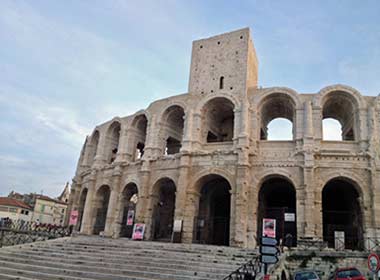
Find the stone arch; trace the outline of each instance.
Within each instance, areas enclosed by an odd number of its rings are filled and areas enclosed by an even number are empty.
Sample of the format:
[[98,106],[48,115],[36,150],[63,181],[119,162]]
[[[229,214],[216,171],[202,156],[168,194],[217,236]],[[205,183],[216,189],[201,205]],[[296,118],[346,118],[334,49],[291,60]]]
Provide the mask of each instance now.
[[119,208],[120,210],[119,222],[121,223],[120,236],[131,238],[132,236],[133,227],[136,214],[136,206],[138,202],[138,196],[139,192],[138,187],[134,182],[128,182],[124,187],[121,193]]
[[367,186],[366,182],[359,176],[356,175],[352,172],[342,169],[338,171],[336,170],[332,170],[328,172],[324,172],[322,178],[323,176],[323,180],[321,180],[321,184],[319,184],[317,192],[322,192],[323,188],[328,182],[333,180],[336,179],[341,179],[346,181],[353,185],[356,189],[356,190],[360,195],[363,199],[365,194],[370,192],[371,191],[367,188],[363,190],[364,187]]
[[151,200],[153,212],[152,213],[152,225],[153,229],[152,231],[154,240],[170,241],[173,230],[174,216],[176,196],[176,192],[177,188],[174,181],[168,177],[162,177],[156,181],[152,188]]
[[258,192],[259,191],[264,181],[265,181],[268,179],[276,177],[281,178],[288,181],[294,186],[300,185],[299,184],[299,182],[296,182],[292,175],[295,174],[284,168],[277,169],[277,167],[275,170],[271,169],[267,170],[268,171],[261,172],[261,176],[258,178],[257,183],[256,185],[259,186]]
[[181,147],[184,134],[184,122],[185,112],[183,107],[178,105],[171,105],[164,110],[161,116],[160,121],[161,119],[160,126],[160,134],[162,145],[163,150],[165,155],[179,153]]
[[100,134],[99,130],[95,129],[90,138],[90,140],[87,145],[88,154],[87,155],[87,162],[90,167],[94,162],[95,158],[97,154],[98,144],[99,144]]
[[213,175],[222,177],[227,180],[229,184],[231,187],[231,192],[234,193],[235,191],[235,182],[233,174],[223,169],[219,168],[209,168],[195,174],[194,173],[193,180],[191,180],[195,183],[193,184],[190,191],[200,193],[200,189],[202,182],[202,181],[205,177],[209,175]]
[[93,206],[94,207],[93,211],[95,214],[95,219],[93,228],[93,232],[94,234],[98,234],[103,231],[104,231],[105,227],[108,208],[109,201],[111,192],[111,188],[107,185],[101,185],[96,191]]
[[199,114],[201,114],[203,109],[207,103],[216,98],[224,98],[231,102],[234,106],[235,110],[238,110],[241,106],[241,104],[239,100],[236,96],[230,94],[224,93],[219,93],[217,94],[209,94],[205,96],[196,104],[196,108],[195,112],[196,112]]
[[229,246],[230,234],[231,210],[231,195],[232,187],[228,180],[223,176],[212,173],[208,173],[199,178],[198,179],[195,184],[199,194],[199,198],[196,204],[197,204],[194,223],[195,227],[193,237],[193,241],[197,243],[202,243]]
[[323,233],[323,239],[327,242],[329,247],[335,247],[335,231],[344,232],[344,239],[339,240],[341,248],[350,249],[363,249],[364,221],[364,206],[362,202],[363,193],[359,184],[350,178],[342,176],[336,176],[329,179],[323,186],[321,194],[322,198],[322,211]]
[[118,151],[119,147],[120,138],[121,132],[121,125],[120,121],[116,120],[112,121],[114,122],[111,122],[108,128],[106,133],[105,154],[105,159],[107,163],[111,163],[116,159],[116,155]]
[[[257,237],[264,235],[263,223],[263,219],[276,219],[275,233],[276,239],[287,240],[289,246],[296,246],[297,234],[297,224],[296,220],[297,214],[297,194],[296,186],[290,178],[286,176],[274,173],[275,174],[266,174],[260,181],[257,198],[258,198],[257,219]],[[289,218],[289,220],[285,220],[285,213]]]
[[273,121],[277,121],[282,119],[290,121],[292,124],[292,130],[288,133],[293,136],[289,139],[284,140],[294,140],[296,135],[295,131],[296,125],[296,110],[299,106],[298,95],[294,92],[288,89],[278,88],[273,88],[263,93],[258,103],[257,108],[259,116],[260,129],[259,131],[261,140],[268,140],[268,125]]
[[234,104],[230,99],[225,97],[218,96],[208,100],[203,107],[201,111],[202,120],[201,139],[202,142],[228,142],[232,141],[234,137],[235,123],[235,114],[236,108]]
[[[359,110],[364,107],[364,103],[362,97],[358,91],[350,87],[342,85],[334,85],[323,88],[319,93],[315,101],[315,105],[321,108],[322,112],[322,131],[325,127],[324,136],[323,134],[324,139],[329,139],[325,132],[327,123],[324,120],[332,119],[339,123],[341,128],[336,128],[334,134],[341,134],[341,140],[349,140],[354,141],[359,139]],[[338,129],[341,131],[336,131]]]
[[133,154],[133,160],[136,160],[141,158],[144,154],[145,145],[147,134],[148,124],[148,120],[147,116],[145,112],[137,114],[136,114],[131,123],[131,128],[133,129],[132,133],[134,134],[133,137],[133,145],[134,149]]

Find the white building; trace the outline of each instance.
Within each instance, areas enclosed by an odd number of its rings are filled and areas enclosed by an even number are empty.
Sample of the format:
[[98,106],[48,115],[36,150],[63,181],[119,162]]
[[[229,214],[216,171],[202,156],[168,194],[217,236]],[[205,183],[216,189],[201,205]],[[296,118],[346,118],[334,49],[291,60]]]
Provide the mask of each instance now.
[[0,218],[9,218],[15,221],[18,220],[23,220],[27,222],[32,220],[31,219],[33,211],[32,207],[25,203],[21,201],[14,199],[6,197],[0,197]]

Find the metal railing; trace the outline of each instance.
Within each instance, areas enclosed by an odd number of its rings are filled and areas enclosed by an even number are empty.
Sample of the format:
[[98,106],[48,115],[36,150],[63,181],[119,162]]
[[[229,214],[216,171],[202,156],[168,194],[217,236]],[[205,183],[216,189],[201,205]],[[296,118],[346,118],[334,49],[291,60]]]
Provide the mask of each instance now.
[[255,280],[257,276],[261,273],[261,268],[262,266],[260,262],[260,256],[256,256],[255,258],[251,260],[244,264],[224,278],[222,279],[225,280]]
[[43,224],[36,222],[26,222],[22,220],[0,219],[0,248],[4,246],[10,246],[33,242],[39,241],[43,241],[53,239],[70,235],[71,231],[69,227],[65,227],[49,224]]

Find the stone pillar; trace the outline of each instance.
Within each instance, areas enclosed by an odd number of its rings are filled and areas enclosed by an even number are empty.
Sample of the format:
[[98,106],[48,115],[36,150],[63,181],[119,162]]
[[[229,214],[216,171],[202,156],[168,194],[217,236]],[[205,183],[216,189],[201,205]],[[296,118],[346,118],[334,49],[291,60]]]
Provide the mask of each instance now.
[[160,128],[157,122],[158,122],[157,117],[156,115],[152,115],[150,120],[148,121],[147,134],[145,143],[146,143],[145,147],[144,151],[145,150],[143,158],[146,159],[152,159],[157,157],[161,155],[161,150],[157,142],[159,137],[160,132]]
[[304,213],[305,208],[305,204],[306,190],[305,191],[306,186],[304,185],[300,185],[302,186],[296,187],[296,200],[297,226],[297,238],[304,237],[305,235],[305,211]]
[[91,176],[91,177],[88,183],[88,191],[86,200],[84,208],[82,225],[81,229],[81,233],[89,235],[92,234],[93,230],[93,216],[95,211],[97,210],[93,209],[94,204],[95,190],[96,177],[95,179],[96,172],[94,172]]
[[104,165],[106,161],[105,154],[107,136],[106,133],[102,132],[104,133],[100,133],[99,141],[97,147],[96,155],[94,159],[94,162],[93,166],[98,167]]
[[301,222],[304,227],[304,237],[309,237],[316,238],[316,233],[315,229],[317,225],[315,217],[315,212],[318,211],[315,206],[315,194],[313,182],[314,180],[314,173],[312,168],[304,168],[304,204],[303,213],[304,221]]
[[195,191],[187,191],[186,198],[186,209],[184,215],[183,229],[182,240],[183,243],[192,243],[194,239],[194,234],[196,229],[194,228],[195,224],[195,216],[196,218],[198,212],[199,206],[200,193]]
[[192,137],[193,148],[192,150],[200,149],[202,146],[202,144],[205,140],[202,129],[202,114],[197,112],[193,114],[193,118]]
[[182,143],[181,152],[185,152],[186,153],[192,150],[193,130],[193,110],[191,109],[190,108],[184,118],[184,134]]
[[106,221],[105,228],[105,236],[110,237],[114,236],[115,231],[115,227],[117,220],[118,215],[117,211],[118,205],[118,199],[120,195],[120,186],[121,172],[120,167],[115,167],[115,169],[113,175],[112,190],[110,196],[108,205]]
[[[258,219],[258,197],[259,187],[257,180],[254,178],[252,178],[250,187],[248,188],[249,190],[249,199],[248,210],[247,231],[247,247],[250,248],[255,248],[257,245],[257,241],[257,239],[256,241],[258,229],[257,231],[258,223],[257,225]],[[251,171],[252,173],[252,168]]]
[[191,160],[189,155],[185,155],[181,157],[180,161],[179,172],[179,176],[178,183],[176,187],[176,192],[175,213],[174,220],[181,220],[183,221],[185,213],[186,199],[186,195],[188,187],[188,183],[190,182],[189,173],[189,169],[191,164]]
[[128,153],[127,146],[128,136],[127,131],[123,126],[121,129],[120,138],[118,146],[118,151],[116,157],[115,162],[121,162],[126,161],[131,159],[129,158],[128,157]]

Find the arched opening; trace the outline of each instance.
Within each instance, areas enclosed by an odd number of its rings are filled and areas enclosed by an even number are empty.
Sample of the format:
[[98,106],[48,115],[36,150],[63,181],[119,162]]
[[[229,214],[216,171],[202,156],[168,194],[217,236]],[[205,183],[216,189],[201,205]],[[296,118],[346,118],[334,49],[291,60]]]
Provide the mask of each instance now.
[[93,164],[97,151],[100,135],[98,131],[96,130],[93,134],[90,141],[88,148],[88,165],[90,166]]
[[[324,100],[322,114],[322,120],[323,140],[331,140],[326,136],[331,136],[332,133],[336,137],[340,134],[339,140],[354,141],[356,136],[355,133],[355,126],[356,118],[354,102],[353,98],[348,93],[339,91],[335,91],[330,93],[324,97]],[[331,120],[324,122],[325,119],[332,119],[340,123],[340,130],[336,125],[331,126]]]
[[335,247],[335,237],[338,231],[339,238],[338,242],[338,246],[343,246],[347,249],[362,249],[363,229],[363,223],[362,212],[360,204],[360,195],[355,186],[351,181],[342,178],[338,178],[329,181],[323,189],[322,194],[323,229],[323,236],[329,247]]
[[182,145],[183,134],[184,124],[184,118],[185,114],[183,108],[179,106],[175,105],[176,106],[172,106],[166,110],[163,116],[161,132],[162,134],[163,141],[165,145],[164,152],[166,155],[179,153],[180,149]]
[[136,213],[136,207],[138,200],[138,190],[136,184],[132,183],[128,183],[125,187],[122,193],[122,200],[121,198],[122,203],[121,210],[123,214],[122,215],[122,220],[120,236],[131,238],[132,236],[133,227]]
[[229,100],[225,98],[221,97],[217,97],[207,102],[203,109],[203,137],[208,143],[215,142],[225,142],[232,141],[233,137],[234,127],[234,107],[233,103]]
[[116,158],[116,157],[118,150],[120,135],[121,126],[119,122],[115,122],[109,127],[106,139],[106,159],[107,163],[112,163]]
[[322,120],[322,126],[323,140],[336,141],[342,141],[342,127],[339,121],[336,120],[331,118],[327,118]]
[[276,228],[275,233],[277,241],[284,240],[288,240],[290,246],[296,246],[297,234],[296,209],[296,193],[295,188],[292,183],[286,179],[281,177],[271,177],[264,181],[259,191],[258,216],[258,226],[257,230],[259,239],[263,234],[263,219],[276,219]]
[[[282,93],[273,93],[264,99],[262,103],[259,107],[261,123],[260,128],[260,140],[293,140],[294,138],[295,109],[295,105],[293,99],[289,95]],[[268,124],[275,120],[278,121],[274,123],[273,131],[269,131]],[[274,139],[270,138],[274,133],[276,137]],[[280,125],[286,123],[286,126],[282,126]],[[289,121],[284,123],[284,119]],[[285,132],[283,128],[287,128]],[[289,123],[291,124],[289,129]]]
[[148,122],[146,117],[143,113],[142,115],[138,115],[134,120],[132,124],[132,126],[135,130],[135,143],[134,148],[135,146],[134,156],[134,160],[136,160],[141,159],[144,154],[146,136],[147,134],[147,128]]
[[94,226],[93,231],[94,234],[98,234],[103,231],[104,231],[106,222],[107,213],[110,195],[110,189],[108,186],[104,185],[96,192],[96,195],[94,203],[94,207],[95,213],[96,213]]
[[287,119],[283,118],[276,118],[269,122],[267,126],[267,140],[282,141],[286,141],[293,140],[293,126],[292,122]]
[[77,230],[80,231],[83,220],[84,209],[86,201],[88,189],[86,188],[82,190],[79,201],[78,210],[78,221],[79,221],[77,226]]
[[175,202],[176,194],[176,187],[173,181],[167,178],[163,178],[158,181],[154,187],[153,200],[153,217],[152,221],[153,227],[153,239],[156,240],[166,241],[170,241],[172,235],[174,219]]
[[194,242],[201,243],[229,246],[230,218],[230,209],[231,197],[230,193],[231,187],[226,179],[217,175],[210,175],[202,179],[200,185],[200,195],[198,215],[195,220],[195,229]]

